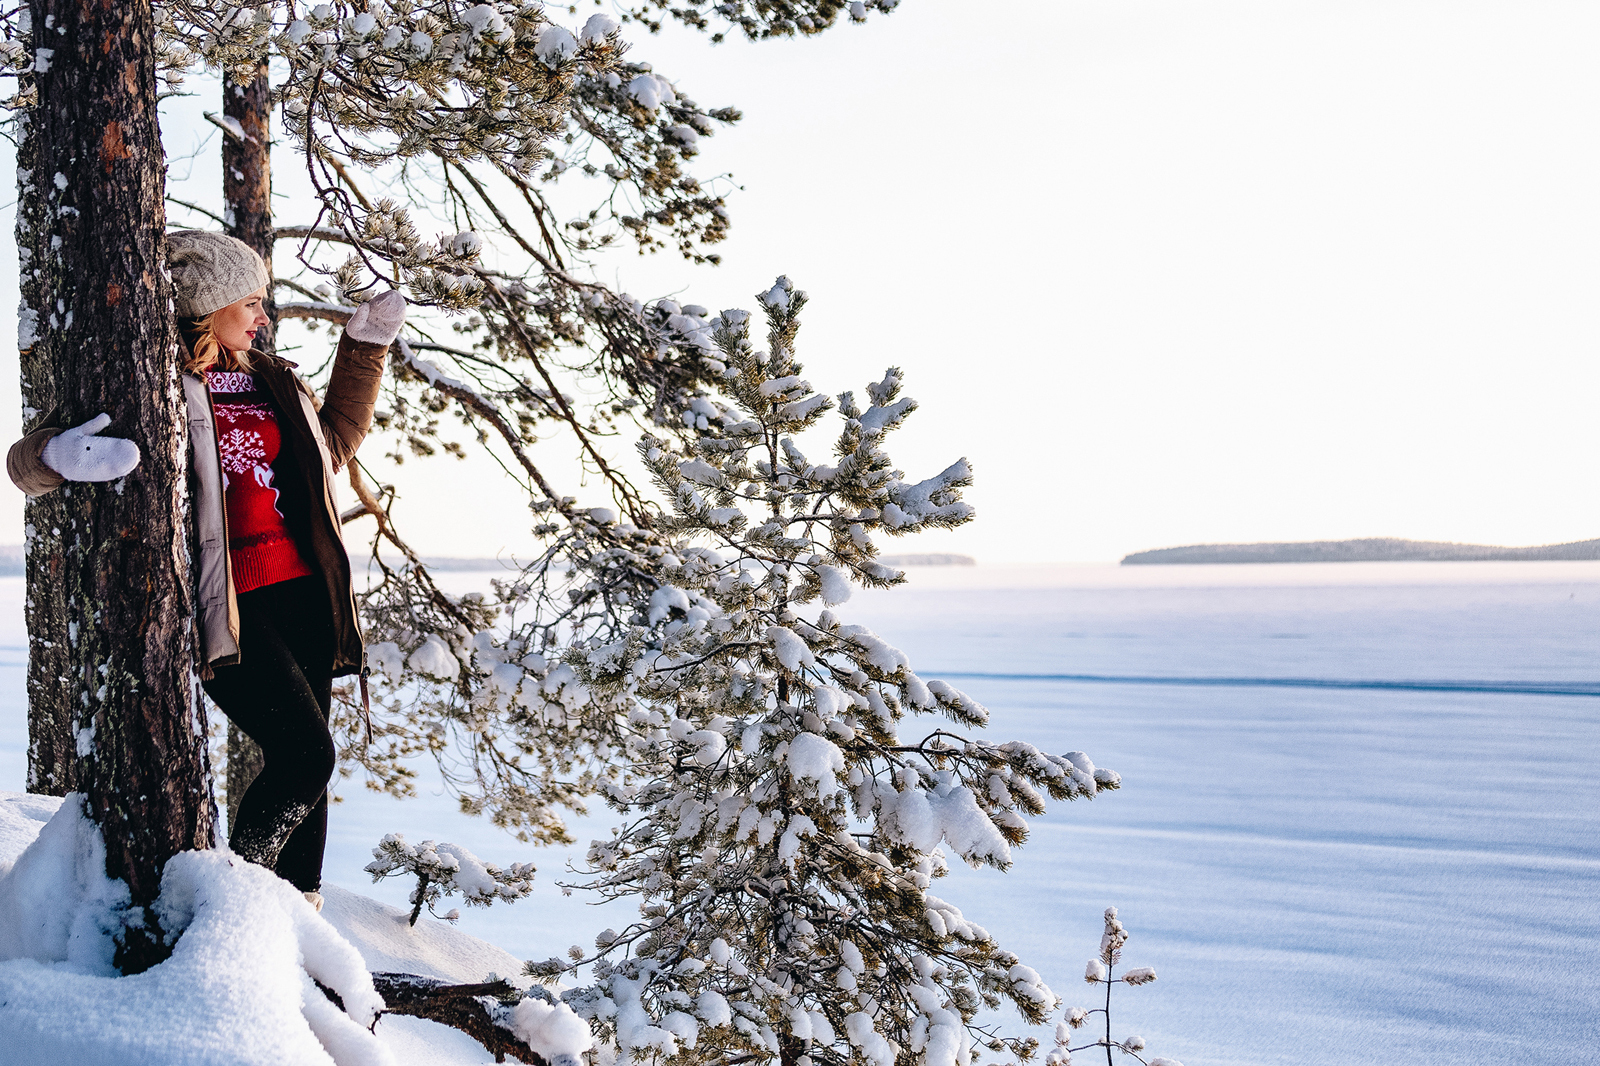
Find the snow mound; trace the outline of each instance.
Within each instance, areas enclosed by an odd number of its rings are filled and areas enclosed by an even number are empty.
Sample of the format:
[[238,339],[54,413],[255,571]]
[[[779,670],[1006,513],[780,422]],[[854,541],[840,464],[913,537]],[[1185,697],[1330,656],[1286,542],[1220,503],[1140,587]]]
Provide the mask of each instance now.
[[[126,892],[104,877],[104,848],[76,799],[61,818],[62,798],[0,792],[0,950],[0,1066],[54,1062],[125,1065],[284,1063],[288,1066],[392,1062],[399,1066],[483,1066],[489,1054],[469,1035],[424,1019],[390,1015],[380,1019],[375,1040],[325,1001],[308,976],[342,991],[346,1003],[376,1009],[366,971],[412,973],[454,983],[475,983],[502,976],[520,987],[529,983],[516,956],[443,923],[424,922],[412,929],[406,911],[332,885],[323,886],[324,908],[319,917],[288,884],[224,851],[190,853],[171,864],[163,884],[163,922],[187,929],[171,960],[141,976],[118,978],[111,965],[110,919]],[[511,1021],[554,1053],[582,1036],[542,1003]]]
[[[392,1066],[395,1058],[367,1028],[382,1007],[361,955],[286,882],[224,850],[182,853],[168,862],[157,907],[164,929],[182,931],[170,959],[140,975],[114,977],[109,931],[119,919],[120,886],[105,879],[98,831],[84,816],[81,798],[68,796],[0,880],[0,912],[17,918],[6,931],[0,971],[0,1063],[72,1062],[77,1066],[247,1066]],[[7,797],[0,808],[0,841],[10,845],[46,808],[47,800]],[[315,981],[339,993],[348,1013],[329,1003]]]
[[60,798],[22,793],[0,792],[0,877],[7,872],[18,857],[37,837],[43,824],[49,821],[62,802]]
[[126,903],[126,888],[105,877],[105,856],[99,835],[82,815],[81,803],[64,804],[59,798],[7,796],[7,800],[36,800],[32,805],[8,801],[0,818],[4,836],[6,872],[0,879],[0,911],[9,919],[0,926],[0,959],[30,958],[43,962],[61,961],[88,972],[112,973],[105,919]]
[[[325,904],[321,915],[360,953],[370,971],[411,973],[461,984],[483,982],[493,976],[505,978],[520,986],[527,981],[521,977],[523,962],[507,952],[444,923],[423,921],[413,928],[408,923],[409,912],[332,885],[323,886]],[[398,1019],[385,1019],[379,1028],[381,1032]]]

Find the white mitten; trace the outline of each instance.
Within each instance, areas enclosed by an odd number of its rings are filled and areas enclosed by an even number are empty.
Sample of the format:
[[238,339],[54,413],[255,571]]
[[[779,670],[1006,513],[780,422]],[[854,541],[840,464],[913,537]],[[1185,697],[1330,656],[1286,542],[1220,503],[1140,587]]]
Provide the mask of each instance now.
[[387,346],[395,340],[404,321],[407,302],[399,292],[390,290],[359,306],[346,325],[346,332],[354,341]]
[[92,482],[110,481],[123,477],[138,466],[141,453],[136,443],[130,440],[94,436],[112,422],[110,416],[103,413],[82,425],[66,430],[47,441],[42,450],[41,457],[45,465],[69,481]]

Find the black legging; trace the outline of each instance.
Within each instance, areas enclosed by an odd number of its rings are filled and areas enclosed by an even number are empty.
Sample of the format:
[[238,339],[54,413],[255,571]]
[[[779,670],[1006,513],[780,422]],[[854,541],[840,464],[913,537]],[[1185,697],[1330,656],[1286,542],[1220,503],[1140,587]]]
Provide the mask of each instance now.
[[303,891],[319,891],[327,825],[327,787],[335,767],[335,751],[328,725],[331,700],[333,642],[332,621],[325,585],[312,575],[265,586],[238,596],[241,658],[237,665],[217,667],[202,687],[227,716],[262,748],[264,767],[239,802],[229,841],[231,849],[246,859],[273,870]]

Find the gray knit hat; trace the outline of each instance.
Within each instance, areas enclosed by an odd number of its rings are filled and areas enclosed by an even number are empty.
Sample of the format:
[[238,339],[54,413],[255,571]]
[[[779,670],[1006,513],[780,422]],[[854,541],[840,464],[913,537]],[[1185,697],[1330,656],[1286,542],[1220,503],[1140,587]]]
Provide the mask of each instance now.
[[175,287],[175,310],[180,317],[200,318],[246,297],[270,283],[267,269],[259,254],[242,241],[221,233],[193,229],[172,231],[167,234],[169,268]]

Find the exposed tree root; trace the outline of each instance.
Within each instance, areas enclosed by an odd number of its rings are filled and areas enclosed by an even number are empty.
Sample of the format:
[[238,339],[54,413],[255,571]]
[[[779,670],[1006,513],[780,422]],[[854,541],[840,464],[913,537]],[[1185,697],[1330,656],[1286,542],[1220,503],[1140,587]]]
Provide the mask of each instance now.
[[[510,1032],[496,1023],[492,1006],[486,1002],[518,997],[520,992],[505,979],[475,984],[450,984],[435,978],[403,973],[373,972],[373,986],[386,1002],[385,1013],[424,1018],[465,1032],[493,1054],[497,1063],[506,1061],[507,1057],[536,1066],[551,1066],[548,1062]],[[319,983],[319,987],[330,1000],[344,1009],[337,994]]]

